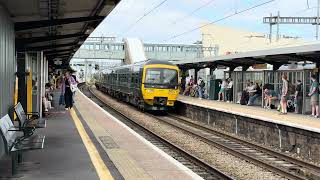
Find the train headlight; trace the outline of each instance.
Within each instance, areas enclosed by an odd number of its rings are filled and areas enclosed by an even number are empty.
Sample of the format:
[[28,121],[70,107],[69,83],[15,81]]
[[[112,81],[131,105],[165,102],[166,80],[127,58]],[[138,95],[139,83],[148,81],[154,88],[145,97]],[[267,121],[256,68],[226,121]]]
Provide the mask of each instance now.
[[176,92],[176,90],[170,89],[169,92],[169,94],[175,94]]
[[152,89],[147,89],[146,92],[149,93],[153,93],[155,91]]

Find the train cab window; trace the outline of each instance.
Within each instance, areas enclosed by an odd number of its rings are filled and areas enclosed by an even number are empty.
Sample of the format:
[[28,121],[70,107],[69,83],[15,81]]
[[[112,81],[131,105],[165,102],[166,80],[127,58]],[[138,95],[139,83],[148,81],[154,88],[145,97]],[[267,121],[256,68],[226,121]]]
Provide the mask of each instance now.
[[177,88],[178,82],[178,76],[177,71],[172,69],[158,68],[149,68],[146,73],[145,80],[145,87],[167,88]]

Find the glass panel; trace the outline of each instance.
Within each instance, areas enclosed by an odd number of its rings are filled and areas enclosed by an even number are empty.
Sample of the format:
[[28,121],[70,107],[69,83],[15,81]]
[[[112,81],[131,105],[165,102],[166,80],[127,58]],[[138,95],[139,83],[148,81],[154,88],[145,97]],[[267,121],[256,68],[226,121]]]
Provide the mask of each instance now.
[[178,84],[178,76],[177,71],[172,69],[156,68],[149,68],[151,69],[147,69],[145,79],[145,85],[146,87],[165,88],[177,88]]

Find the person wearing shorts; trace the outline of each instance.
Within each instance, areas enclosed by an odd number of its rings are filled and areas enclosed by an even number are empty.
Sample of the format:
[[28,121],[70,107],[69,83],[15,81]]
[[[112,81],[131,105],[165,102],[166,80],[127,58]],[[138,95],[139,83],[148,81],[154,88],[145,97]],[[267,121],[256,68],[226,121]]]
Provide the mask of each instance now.
[[310,115],[316,118],[320,117],[319,116],[319,82],[318,84],[317,79],[315,75],[311,75],[311,79],[312,83],[310,89],[310,93],[308,94],[311,98],[310,102],[311,102],[312,111],[312,115]]
[[276,92],[274,90],[266,88],[264,91],[264,96],[265,104],[264,108],[269,109],[271,109],[272,102],[276,100],[277,98]]
[[287,113],[287,108],[288,92],[288,85],[289,87],[288,79],[286,74],[283,74],[282,77],[282,83],[283,81],[282,85],[281,98],[280,102],[281,104],[281,110],[280,115],[288,114]]
[[228,82],[227,84],[226,79],[223,79],[222,84],[219,84],[220,88],[220,90],[218,94],[218,101],[224,101],[225,99],[225,91],[228,85]]

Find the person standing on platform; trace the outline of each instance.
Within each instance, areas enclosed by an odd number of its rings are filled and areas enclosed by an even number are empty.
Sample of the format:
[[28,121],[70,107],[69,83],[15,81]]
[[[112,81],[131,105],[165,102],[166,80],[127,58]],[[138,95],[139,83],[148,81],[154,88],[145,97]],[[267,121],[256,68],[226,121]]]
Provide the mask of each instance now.
[[308,94],[311,98],[310,103],[311,101],[312,112],[312,116],[316,118],[320,117],[319,116],[319,82],[318,84],[317,79],[315,75],[311,75],[311,80],[312,82],[310,90],[310,93]]
[[228,84],[227,83],[226,79],[223,79],[222,81],[222,85],[220,82],[219,87],[220,85],[220,90],[218,94],[218,101],[225,101],[225,91],[227,87]]
[[287,76],[288,75],[284,74],[282,76],[282,83],[283,81],[282,85],[281,98],[280,102],[281,104],[281,110],[280,115],[284,115],[287,114],[287,108],[288,92],[289,85],[288,81]]
[[65,73],[65,77],[63,79],[61,87],[61,95],[65,96],[64,97],[65,105],[65,109],[68,110],[73,107],[73,94],[71,90],[71,85],[76,85],[76,81],[74,79],[70,74],[68,71]]
[[[75,82],[76,82],[76,85],[79,84],[79,83],[75,74],[74,73],[76,72],[73,72],[71,76],[73,77]],[[73,93],[72,100],[73,98],[72,102],[74,103],[74,98],[76,91],[72,92]]]
[[301,80],[297,80],[295,94],[294,93],[295,97],[294,101],[295,107],[295,113],[300,114],[302,113],[302,105],[303,97],[302,86],[302,82]]
[[200,77],[198,81],[198,89],[199,99],[202,99],[203,97],[203,95],[205,84],[202,78]]
[[233,82],[231,78],[229,78],[228,83],[226,90],[227,103],[234,101],[233,100]]
[[186,88],[186,77],[182,77],[181,80],[180,89],[181,87],[180,92],[182,94],[183,94]]

